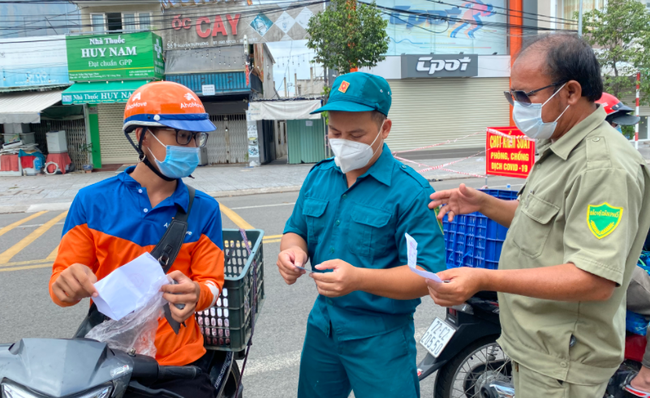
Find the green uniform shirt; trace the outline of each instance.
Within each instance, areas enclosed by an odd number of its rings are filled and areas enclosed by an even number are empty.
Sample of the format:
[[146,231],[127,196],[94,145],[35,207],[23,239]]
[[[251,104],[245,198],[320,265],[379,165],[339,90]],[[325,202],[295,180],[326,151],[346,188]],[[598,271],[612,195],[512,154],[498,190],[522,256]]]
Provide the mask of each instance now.
[[574,384],[596,384],[606,382],[618,367],[623,358],[625,330],[625,294],[650,225],[650,174],[642,157],[624,137],[605,122],[606,112],[601,107],[555,142],[544,140],[539,142],[540,158],[532,170],[520,195],[520,203],[503,247],[499,269],[530,269],[571,263],[583,270],[616,283],[617,287],[609,300],[602,302],[564,302],[539,299],[510,294],[499,294],[501,323],[503,331],[499,343],[513,360],[544,375]]

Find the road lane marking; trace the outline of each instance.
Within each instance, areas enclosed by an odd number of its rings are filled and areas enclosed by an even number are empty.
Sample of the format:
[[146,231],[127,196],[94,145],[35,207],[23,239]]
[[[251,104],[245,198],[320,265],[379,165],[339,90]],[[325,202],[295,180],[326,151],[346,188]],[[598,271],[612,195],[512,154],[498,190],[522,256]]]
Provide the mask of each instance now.
[[278,240],[263,240],[263,243],[268,244],[273,243],[277,243],[281,242],[281,239],[276,239]]
[[50,261],[54,261],[58,255],[59,245],[57,245],[57,247],[48,255],[46,259]]
[[291,203],[272,204],[264,205],[249,206],[239,207],[234,207],[230,210],[235,210],[252,209],[270,207],[286,206],[295,205],[295,202]]
[[[31,224],[27,225],[22,225],[21,228],[33,228],[42,226],[44,224]],[[64,222],[59,222],[54,225],[63,225],[66,223]]]
[[47,211],[43,211],[36,213],[29,216],[21,220],[20,220],[0,229],[0,236],[1,236],[15,228],[43,214],[47,213]]
[[220,204],[220,208],[222,213],[227,216],[230,220],[240,228],[245,230],[256,229],[247,222],[240,216],[235,212],[222,204]]
[[65,211],[35,230],[26,237],[16,244],[4,252],[0,254],[0,265],[7,264],[13,257],[32,243],[48,231],[52,226],[60,221],[66,217],[69,212]]
[[52,263],[49,263],[45,264],[27,266],[17,267],[4,268],[0,268],[0,272],[18,271],[23,270],[33,269],[46,268],[50,268],[52,267]]
[[51,263],[55,260],[50,260],[46,258],[47,259],[42,259],[23,261],[13,262],[9,262],[5,264],[0,264],[0,268],[11,267],[27,265],[40,264],[48,262]]
[[267,235],[269,236],[264,236],[263,240],[265,241],[268,240],[272,240],[281,239],[283,235]]

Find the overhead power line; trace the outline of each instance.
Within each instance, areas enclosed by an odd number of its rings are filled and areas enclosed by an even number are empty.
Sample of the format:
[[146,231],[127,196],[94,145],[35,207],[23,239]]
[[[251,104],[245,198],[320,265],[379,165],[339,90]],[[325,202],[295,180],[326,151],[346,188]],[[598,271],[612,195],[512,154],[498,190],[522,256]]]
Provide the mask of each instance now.
[[[244,8],[240,9],[231,10],[230,13],[236,13],[244,17],[255,16],[261,12],[269,14],[276,13],[281,13],[288,10],[297,9],[326,3],[330,0],[318,0],[314,1],[305,1],[290,6],[282,7],[277,4],[272,4],[267,8],[256,8],[248,10]],[[185,18],[198,17],[204,17],[213,18],[227,14],[223,12],[210,14],[205,14],[203,7],[193,7],[186,12],[173,13],[173,15],[167,14],[160,16],[151,15],[151,24],[154,25],[159,22],[165,23],[173,20],[175,15],[181,15]],[[61,26],[56,26],[61,29],[70,28],[92,28],[96,26],[92,24],[88,24]],[[151,29],[154,33],[175,29],[172,26],[159,28]],[[7,30],[15,31],[22,27],[11,27],[1,26],[0,31]],[[84,34],[89,34],[93,33],[97,34],[108,33],[112,32],[84,32]],[[130,23],[122,26],[133,27],[137,25]],[[150,11],[134,11],[133,14],[137,14]],[[46,29],[42,27],[39,27],[34,30]],[[134,33],[132,32],[119,32],[122,33]],[[33,0],[37,2],[42,0]]]
[[[487,27],[510,28],[517,28],[529,30],[546,31],[569,31],[573,32],[575,30],[561,29],[557,29],[535,26],[531,26],[516,24],[505,22],[484,21],[480,22],[465,19],[460,17],[444,16],[437,14],[414,12],[407,10],[402,10],[389,7],[377,6],[384,15],[389,15],[402,21],[405,25],[409,25],[408,21],[401,18],[396,14],[408,15],[425,16],[433,20],[439,20],[453,22],[463,22],[471,25]],[[434,33],[439,33],[432,30],[428,29],[420,25],[416,25],[410,24],[410,26],[415,27]],[[360,2],[368,5],[371,3]]]

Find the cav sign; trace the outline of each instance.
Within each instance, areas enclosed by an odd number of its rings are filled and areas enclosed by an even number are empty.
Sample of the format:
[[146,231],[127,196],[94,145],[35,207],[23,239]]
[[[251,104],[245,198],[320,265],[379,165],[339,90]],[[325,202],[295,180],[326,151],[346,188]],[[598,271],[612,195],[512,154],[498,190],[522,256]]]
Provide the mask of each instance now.
[[66,43],[69,77],[70,81],[97,81],[139,79],[161,79],[164,73],[163,46],[162,39],[157,35],[150,32],[140,32],[128,34],[118,34],[67,36]]
[[432,55],[402,55],[401,61],[402,63],[402,78],[430,78],[453,77],[474,77],[478,76],[478,55],[474,54],[470,55],[455,54],[455,55]]

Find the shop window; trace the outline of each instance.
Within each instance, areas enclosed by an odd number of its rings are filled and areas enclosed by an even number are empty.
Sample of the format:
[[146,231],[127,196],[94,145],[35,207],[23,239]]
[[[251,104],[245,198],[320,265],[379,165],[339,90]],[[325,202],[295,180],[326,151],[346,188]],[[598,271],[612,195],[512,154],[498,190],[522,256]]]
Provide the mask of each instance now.
[[144,12],[136,13],[133,12],[129,13],[117,13],[91,14],[92,27],[92,31],[97,32],[128,33],[140,31],[149,31],[152,27],[152,15],[148,12]]
[[139,18],[139,30],[141,30],[146,31],[151,30],[151,13],[140,13],[138,14]]
[[134,13],[124,13],[123,16],[123,32],[127,33],[128,32],[134,32],[137,30],[136,21],[136,14]]
[[[574,20],[575,19],[574,15],[579,11],[580,0],[564,0],[562,1],[558,1],[557,5],[558,7],[558,17],[570,20]],[[587,12],[595,9],[602,10],[605,6],[605,0],[583,0],[583,12]],[[574,23],[572,24],[565,24],[563,29],[575,30],[578,26]]]
[[106,18],[108,30],[110,32],[122,32],[123,27],[122,22],[122,14],[120,13],[106,13]]
[[91,14],[91,27],[93,32],[98,32],[102,33],[105,32],[105,18],[104,14]]

